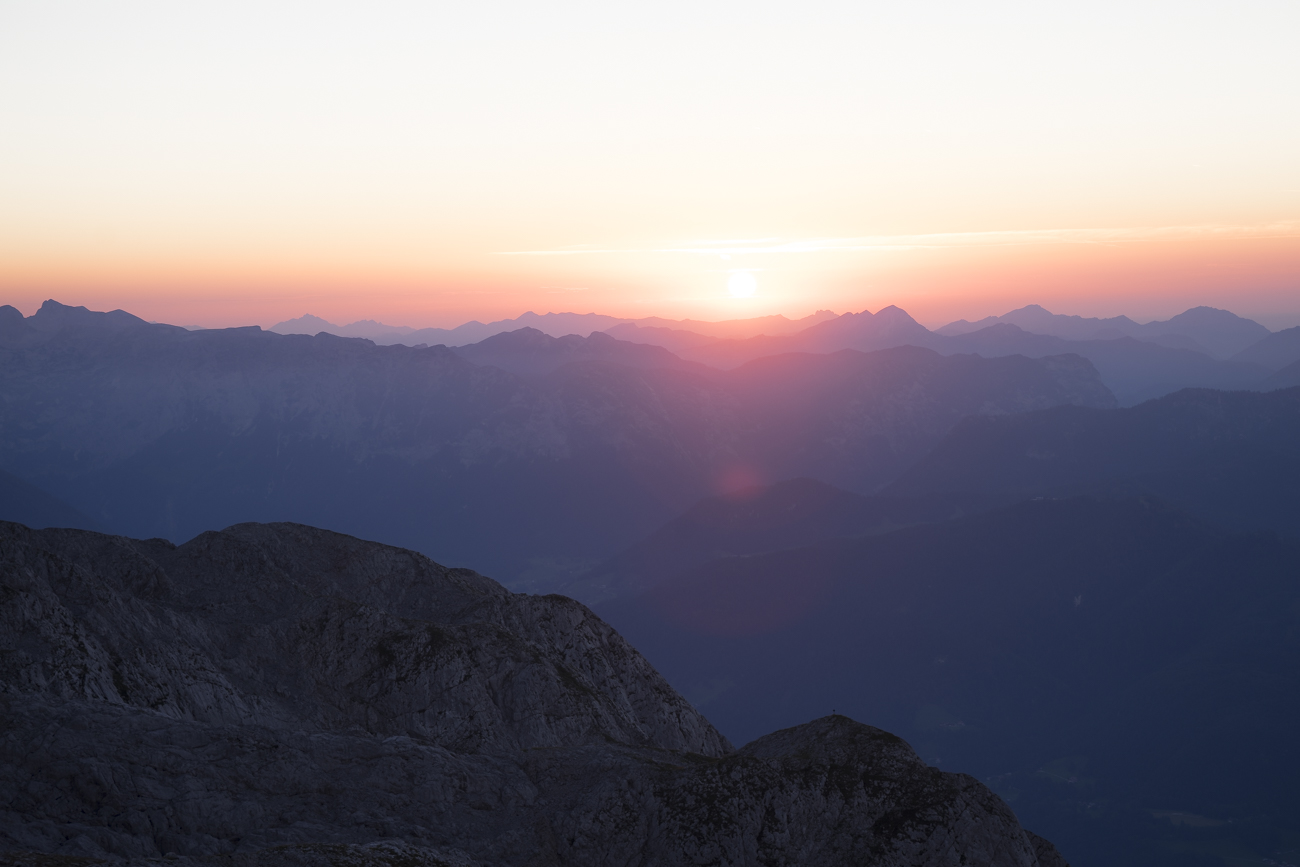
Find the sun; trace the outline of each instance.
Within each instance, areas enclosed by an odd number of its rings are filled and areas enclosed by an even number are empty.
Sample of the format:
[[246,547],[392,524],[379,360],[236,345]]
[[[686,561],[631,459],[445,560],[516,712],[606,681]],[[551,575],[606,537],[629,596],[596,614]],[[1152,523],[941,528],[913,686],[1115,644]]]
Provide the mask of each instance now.
[[743,271],[735,271],[728,277],[728,289],[731,295],[736,298],[745,298],[752,297],[757,291],[757,281],[751,273]]

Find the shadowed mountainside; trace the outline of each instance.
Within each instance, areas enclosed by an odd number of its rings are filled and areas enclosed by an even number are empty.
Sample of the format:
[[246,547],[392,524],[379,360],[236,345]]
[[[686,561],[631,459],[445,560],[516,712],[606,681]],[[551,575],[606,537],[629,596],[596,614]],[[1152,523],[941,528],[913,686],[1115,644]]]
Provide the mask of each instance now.
[[[793,550],[714,560],[635,597],[603,603],[596,608],[729,736],[739,739],[832,707],[904,734],[928,761],[983,777],[1008,798],[1020,817],[1046,833],[1082,866],[1180,864],[1173,851],[1194,851],[1206,839],[1235,840],[1261,856],[1300,811],[1293,780],[1300,767],[1292,729],[1300,707],[1300,648],[1294,623],[1300,607],[1300,548],[1271,536],[1232,536],[1150,500],[1040,500],[950,522]],[[1151,811],[1190,815],[1216,831],[1180,833]]]
[[1153,494],[1227,528],[1268,529],[1295,536],[1300,530],[1300,387],[1265,393],[1186,390],[1133,408],[1104,412],[1060,408],[999,419],[967,419],[887,490],[894,497],[955,493],[1019,499],[1036,496],[1060,497],[1084,493]]
[[1072,352],[1089,359],[1122,406],[1130,406],[1189,387],[1246,390],[1260,387],[1270,372],[1262,365],[1233,361],[1220,361],[1193,350],[1163,346],[1128,337],[1109,340],[1072,340],[1030,333],[1008,324],[1000,324],[968,334],[945,339],[947,346],[940,351],[974,352],[986,358],[1014,354],[1036,357]]
[[1272,370],[1279,370],[1300,361],[1300,325],[1271,334],[1233,356],[1232,360],[1237,362],[1258,364]]
[[445,347],[379,347],[365,340],[273,334],[255,328],[197,331],[148,324],[126,314],[98,314],[49,302],[28,320],[1,319],[0,386],[8,411],[0,421],[0,466],[69,503],[108,528],[135,536],[186,539],[209,527],[251,520],[292,520],[380,539],[539,586],[612,555],[710,493],[804,475],[867,493],[895,478],[969,413],[1019,413],[1068,402],[1103,408],[1114,402],[1089,363],[1073,356],[1046,359],[946,357],[918,348],[768,358],[722,374],[597,362],[570,362],[540,377],[522,377],[470,362]]
[[1275,373],[1262,383],[1260,387],[1264,390],[1271,390],[1289,388],[1300,386],[1300,360],[1284,367]]
[[691,568],[722,557],[762,553],[805,546],[826,540],[885,532],[905,525],[938,521],[958,516],[970,505],[957,498],[946,497],[917,500],[865,496],[845,491],[812,479],[799,478],[704,499],[638,543],[561,588],[562,592],[591,605],[617,597],[638,594]]
[[241,525],[179,546],[68,530],[36,531],[0,523],[0,710],[0,848],[86,859],[198,856],[206,863],[272,865],[333,853],[355,864],[393,864],[393,846],[406,864],[795,863],[1021,867],[1065,867],[1052,845],[1023,830],[1006,804],[976,780],[927,767],[903,741],[838,715],[762,737],[737,752],[610,628],[572,599],[515,595],[477,573],[443,568],[417,554],[297,525]]

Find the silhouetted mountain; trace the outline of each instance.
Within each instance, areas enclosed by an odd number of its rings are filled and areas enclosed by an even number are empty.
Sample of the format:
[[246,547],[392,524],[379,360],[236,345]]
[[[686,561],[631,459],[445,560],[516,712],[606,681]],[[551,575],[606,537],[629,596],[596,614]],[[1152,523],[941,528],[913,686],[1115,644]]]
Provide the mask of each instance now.
[[[1270,335],[1264,326],[1226,311],[1205,307],[1193,308],[1166,321],[1138,324],[1124,316],[1101,320],[1052,314],[1035,304],[998,317],[988,317],[978,323],[955,323],[931,333],[898,307],[837,316],[827,310],[794,322],[779,316],[717,323],[648,319],[621,322],[605,329],[612,336],[632,342],[662,346],[682,358],[726,370],[763,357],[794,352],[826,353],[847,349],[870,351],[909,345],[933,349],[944,354],[973,353],[988,357],[1019,354],[1034,357],[1075,353],[1091,360],[1122,406],[1129,406],[1185,388],[1262,389],[1271,372],[1300,357],[1300,340]],[[559,337],[554,328],[572,320],[588,328],[598,321],[567,314],[528,315],[486,326],[473,322],[453,331],[426,329],[393,339],[377,338],[380,343],[461,345],[476,342],[525,322],[536,322],[541,331]],[[1262,340],[1260,353],[1271,352],[1269,364],[1244,352],[1226,362],[1219,359]],[[746,334],[765,327],[761,335],[714,340],[710,335]]]
[[606,329],[606,333],[621,340],[657,345],[677,354],[721,340],[741,339],[761,336],[781,336],[794,334],[819,323],[839,317],[830,310],[819,310],[815,314],[796,320],[790,320],[783,316],[760,317],[752,319],[715,322],[702,322],[690,320],[674,321],[653,317],[629,322]]
[[338,336],[367,338],[380,345],[438,345],[461,346],[477,343],[496,335],[529,327],[555,337],[579,332],[583,336],[628,321],[598,314],[550,313],[539,315],[530,311],[515,319],[503,320],[485,324],[475,320],[450,329],[436,328],[415,329],[407,326],[390,326],[371,320],[363,320],[344,326],[338,326],[310,314],[274,325],[269,330],[277,333],[312,335],[322,332]]
[[318,317],[308,314],[298,318],[284,321],[270,327],[269,331],[282,334],[299,334],[312,335],[323,332],[337,336],[366,338],[382,342],[389,338],[406,334],[415,329],[405,326],[391,326],[372,320],[363,320],[340,326],[336,325]]
[[1010,413],[1068,403],[1106,407],[1114,402],[1088,363],[1076,357],[1042,359],[946,357],[921,349],[770,358],[721,374],[593,362],[571,362],[542,377],[525,378],[471,363],[445,347],[379,347],[365,340],[273,334],[255,328],[196,331],[140,323],[127,328],[35,331],[0,347],[0,386],[8,411],[0,420],[0,467],[38,485],[115,531],[184,540],[206,528],[250,520],[293,520],[382,539],[539,587],[613,555],[710,493],[804,475],[866,493],[894,479],[969,413]]
[[767,735],[737,751],[615,632],[572,599],[515,595],[474,572],[448,569],[412,553],[294,524],[241,525],[176,546],[70,530],[38,531],[0,522],[0,848],[43,864],[199,856],[203,863],[263,867],[327,863],[357,867],[744,863],[960,867],[1066,867],[1054,846],[1022,829],[1008,806],[978,781],[928,767],[897,737],[838,715]]
[[817,324],[790,336],[761,336],[744,339],[723,340],[682,351],[682,357],[720,368],[731,368],[765,356],[795,352],[825,353],[846,349],[870,351],[901,346],[937,347],[943,342],[900,309],[891,305],[873,314],[868,311],[849,313]]
[[1158,336],[1164,334],[1179,334],[1192,338],[1212,355],[1218,358],[1227,358],[1269,336],[1269,330],[1257,322],[1237,316],[1228,311],[1200,305],[1183,312],[1166,321],[1146,323],[1142,328],[1142,336]]
[[933,330],[937,333],[946,336],[957,336],[1001,324],[1011,324],[1029,332],[1078,340],[1101,339],[1112,339],[1125,336],[1134,336],[1135,331],[1143,327],[1125,315],[1101,318],[1072,315],[1054,314],[1037,304],[1031,304],[1000,316],[990,315],[974,322],[962,319]]
[[34,329],[26,322],[22,312],[9,305],[2,305],[0,309],[0,340],[9,343],[18,342],[32,333]]
[[14,475],[0,470],[0,521],[11,521],[35,528],[60,527],[93,530],[101,529],[96,523],[68,504]]
[[[671,320],[655,317],[631,320],[597,314],[549,313],[540,315],[529,311],[516,318],[486,323],[472,321],[450,329],[434,328],[415,329],[404,326],[389,326],[368,319],[340,327],[310,314],[274,325],[269,330],[277,333],[314,335],[322,332],[342,336],[368,338],[381,345],[437,345],[462,346],[480,342],[498,334],[530,327],[556,338],[574,334],[585,337],[595,332],[617,329],[637,329],[638,325],[657,334],[677,330],[699,335],[698,340],[709,342],[722,338],[748,337],[760,334],[780,335],[793,333],[836,316],[833,312],[823,310],[798,320],[791,320],[781,315],[712,322],[692,320]],[[622,332],[611,335],[622,339],[628,339]],[[664,344],[643,339],[632,342]]]
[[837,318],[838,314],[828,310],[820,310],[794,321],[780,314],[742,319],[714,321],[664,319],[660,317],[649,317],[633,320],[617,328],[636,327],[685,331],[717,339],[746,338],[761,335],[777,336],[797,333],[818,323]]
[[[1300,817],[1294,723],[1300,711],[1300,651],[1294,623],[1300,604],[1300,547],[1268,536],[1230,536],[1149,500],[1073,500],[1025,502],[1005,510],[810,548],[715,560],[638,598],[605,603],[597,609],[730,737],[738,740],[831,707],[904,734],[929,762],[989,779],[1028,823],[1046,829],[1074,864],[1092,867],[1173,863],[1166,848],[1237,844],[1243,857],[1273,855],[1268,838]],[[1153,810],[1190,814],[1207,827],[1181,833]]]
[[266,330],[282,334],[294,334],[313,335],[319,333],[330,333],[339,336],[336,331],[341,327],[321,318],[310,314],[304,314],[303,316],[277,323]]
[[52,335],[67,332],[91,334],[130,332],[138,332],[149,329],[160,329],[174,332],[186,330],[176,326],[151,324],[140,318],[121,310],[106,312],[89,311],[85,306],[74,307],[47,300],[31,317],[21,318],[21,313],[9,305],[0,308],[0,335],[10,344],[20,346],[47,339]]
[[403,335],[386,338],[377,342],[389,345],[399,343],[414,345],[420,343],[462,346],[480,342],[500,333],[516,331],[522,328],[532,328],[556,338],[574,334],[585,337],[595,332],[604,330],[629,320],[598,314],[551,313],[539,314],[529,311],[516,318],[484,324],[474,321],[449,329],[429,328],[413,330]]
[[636,323],[626,323],[606,330],[605,333],[620,340],[663,347],[669,351],[678,354],[686,350],[716,342],[718,338],[691,331],[664,327],[655,327],[640,325]]
[[1266,379],[1259,387],[1263,390],[1272,390],[1300,386],[1300,360],[1281,369]]
[[619,340],[597,330],[586,337],[573,334],[557,338],[532,328],[524,328],[516,331],[504,332],[475,344],[454,348],[456,354],[476,364],[493,366],[521,376],[542,376],[566,364],[581,361],[599,361],[639,368],[658,368],[686,370],[702,374],[710,373],[711,369],[699,364],[684,361],[662,347]]
[[798,478],[768,486],[739,490],[724,496],[706,498],[638,543],[561,588],[561,592],[591,605],[617,597],[638,594],[705,562],[727,556],[755,554],[805,546],[826,540],[888,531],[905,525],[942,520],[961,514],[963,504],[951,498],[918,500],[861,496],[812,479]]
[[1233,356],[1231,360],[1239,362],[1259,364],[1271,370],[1276,371],[1300,361],[1300,325],[1271,334]]
[[[1074,353],[1091,360],[1121,405],[1131,405],[1187,387],[1246,389],[1258,387],[1269,376],[1269,369],[1254,363],[1216,360],[1203,353],[1130,338],[1099,340],[1072,340],[1030,332],[1010,323],[1001,323],[952,337],[930,332],[897,307],[889,307],[875,313],[846,314],[788,337],[763,337],[687,345],[688,341],[672,335],[682,357],[722,368],[733,367],[759,357],[788,352],[824,353],[849,348],[867,351],[907,345],[926,347],[945,354],[972,353],[990,357],[1021,354],[1031,358]],[[1206,319],[1217,321],[1220,314],[1238,320],[1230,313],[1199,307],[1169,321],[1182,321],[1190,329]]]
[[1289,534],[1300,532],[1300,388],[1263,393],[1186,390],[1129,409],[1101,411],[1064,407],[1016,416],[967,418],[935,448],[887,489],[893,496],[914,496],[950,492],[1019,498],[1101,492],[1156,495],[1223,526],[1241,529],[1265,528]]
[[809,476],[867,493],[902,472],[960,419],[970,413],[1015,413],[1033,404],[1074,404],[1097,407],[1114,406],[1114,400],[1088,363],[1074,355],[1034,360],[1018,357],[983,359],[973,356],[943,356],[914,346],[870,353],[849,350],[823,355],[795,354],[763,358],[715,377],[733,404],[738,432],[737,469],[748,483]]
[[1258,364],[1216,360],[1200,352],[1166,347],[1128,337],[1109,340],[1071,340],[1030,333],[1010,324],[999,324],[971,333],[945,339],[940,351],[972,352],[987,357],[1015,354],[1031,357],[1075,353],[1090,360],[1122,406],[1129,406],[1185,388],[1249,389],[1259,387],[1269,374],[1268,369]]
[[1267,337],[1270,332],[1264,326],[1226,311],[1203,306],[1190,309],[1168,320],[1138,324],[1126,316],[1106,318],[1089,318],[1051,313],[1035,303],[1000,316],[991,316],[974,323],[961,320],[936,329],[935,333],[946,336],[957,336],[999,324],[1010,324],[1028,332],[1074,340],[1110,340],[1122,337],[1130,337],[1161,345],[1204,352],[1216,358],[1226,358]]

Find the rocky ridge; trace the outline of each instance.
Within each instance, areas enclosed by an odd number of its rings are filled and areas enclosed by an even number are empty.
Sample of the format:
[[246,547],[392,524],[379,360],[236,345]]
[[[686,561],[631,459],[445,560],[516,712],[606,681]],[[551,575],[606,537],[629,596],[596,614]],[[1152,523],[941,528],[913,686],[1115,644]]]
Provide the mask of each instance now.
[[152,860],[167,856],[203,865],[633,864],[1062,865],[1052,846],[1022,829],[1006,805],[974,779],[929,768],[895,736],[836,715],[767,736],[737,751],[614,631],[572,599],[516,595],[474,572],[444,568],[418,554],[294,524],[241,525],[182,544],[2,524],[0,534],[0,844],[8,863],[67,863],[68,858]]

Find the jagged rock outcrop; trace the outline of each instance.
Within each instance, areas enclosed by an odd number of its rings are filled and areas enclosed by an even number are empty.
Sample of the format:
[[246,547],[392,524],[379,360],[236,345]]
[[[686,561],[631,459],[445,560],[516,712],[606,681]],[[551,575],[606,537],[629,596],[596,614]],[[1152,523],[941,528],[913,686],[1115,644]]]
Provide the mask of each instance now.
[[417,554],[299,525],[240,525],[179,546],[64,529],[37,531],[7,522],[0,527],[0,843],[15,863],[39,863],[46,855],[156,859],[171,854],[200,863],[266,867],[277,865],[591,864],[1063,865],[1052,846],[1023,830],[1005,804],[974,779],[929,768],[899,738],[842,717],[825,718],[733,749],[632,647],[587,609],[567,598],[520,596],[473,572],[444,568]]

